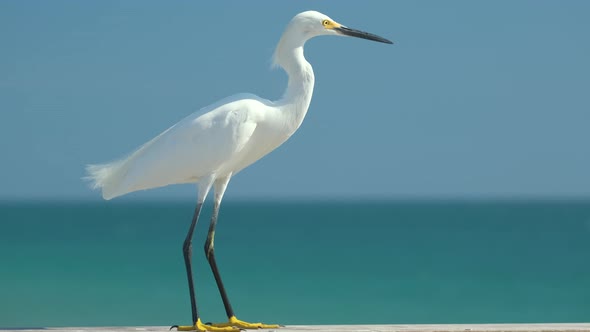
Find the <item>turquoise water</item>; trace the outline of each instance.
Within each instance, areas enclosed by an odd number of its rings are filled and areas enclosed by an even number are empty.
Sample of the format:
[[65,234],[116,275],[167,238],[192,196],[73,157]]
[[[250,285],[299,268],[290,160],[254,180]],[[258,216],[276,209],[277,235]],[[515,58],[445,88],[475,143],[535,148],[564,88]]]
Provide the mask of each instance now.
[[[315,203],[229,202],[222,206],[215,245],[218,263],[236,313],[240,319],[283,324],[567,322],[590,321],[590,202],[584,202],[321,202]],[[181,247],[193,210],[191,203],[2,203],[0,207],[0,327],[96,325],[165,325],[190,323],[190,310]],[[209,220],[202,218],[198,226],[194,252],[197,298],[204,321],[224,321],[224,310],[202,249]]]

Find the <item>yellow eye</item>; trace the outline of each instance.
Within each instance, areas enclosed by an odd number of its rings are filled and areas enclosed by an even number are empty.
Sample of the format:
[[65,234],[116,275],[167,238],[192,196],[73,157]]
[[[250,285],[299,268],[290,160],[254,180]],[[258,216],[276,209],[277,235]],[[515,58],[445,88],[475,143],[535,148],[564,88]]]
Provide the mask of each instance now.
[[323,20],[322,23],[322,25],[326,27],[327,26],[331,23],[330,22],[329,20]]

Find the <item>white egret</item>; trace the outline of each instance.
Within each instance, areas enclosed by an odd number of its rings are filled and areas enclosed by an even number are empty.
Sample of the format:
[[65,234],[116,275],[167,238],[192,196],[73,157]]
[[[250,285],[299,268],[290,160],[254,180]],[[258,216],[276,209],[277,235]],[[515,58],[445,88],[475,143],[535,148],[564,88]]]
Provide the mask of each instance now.
[[[336,35],[351,36],[391,44],[391,41],[373,34],[349,28],[316,11],[306,11],[295,16],[286,27],[274,54],[274,63],[288,73],[288,85],[282,99],[273,102],[251,94],[239,94],[220,101],[188,116],[136,150],[127,157],[114,162],[87,166],[88,178],[95,189],[101,188],[103,197],[108,200],[131,192],[181,183],[198,183],[198,199],[190,227],[183,245],[183,253],[188,281],[192,313],[192,326],[174,326],[181,330],[214,331],[232,332],[251,328],[276,328],[280,326],[257,323],[248,323],[237,319],[228,298],[217,267],[214,252],[214,236],[221,201],[231,177],[261,158],[285,142],[301,125],[311,101],[314,84],[314,74],[311,66],[305,59],[303,49],[305,42],[311,38],[322,35]],[[193,234],[203,203],[212,187],[214,188],[214,205],[208,234],[204,249],[225,306],[228,322],[219,324],[205,324],[201,322],[195,298],[191,263]]]

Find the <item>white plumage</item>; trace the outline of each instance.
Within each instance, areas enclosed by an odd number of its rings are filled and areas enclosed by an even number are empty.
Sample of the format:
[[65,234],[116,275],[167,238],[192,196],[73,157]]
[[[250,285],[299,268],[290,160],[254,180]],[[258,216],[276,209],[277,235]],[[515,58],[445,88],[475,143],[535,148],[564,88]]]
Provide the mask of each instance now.
[[[179,330],[188,331],[240,332],[239,328],[278,328],[279,325],[242,322],[235,317],[216,265],[214,253],[214,238],[219,208],[223,195],[232,176],[281,145],[299,128],[308,110],[314,88],[314,74],[311,66],[304,57],[303,46],[308,39],[320,35],[348,35],[388,43],[392,43],[381,37],[345,27],[318,12],[308,11],[296,15],[288,25],[275,51],[274,63],[284,69],[289,77],[287,89],[280,100],[272,102],[250,94],[240,94],[224,99],[185,118],[142,146],[125,158],[114,162],[87,166],[88,177],[94,189],[102,189],[103,198],[109,199],[135,191],[183,183],[198,183],[198,199],[193,219],[183,246],[183,252],[190,292],[193,326],[176,326]],[[229,323],[213,325],[202,324],[196,306],[191,266],[192,238],[202,205],[212,186],[215,192],[214,204],[205,251],[224,303]]]
[[[125,158],[108,164],[88,166],[88,172],[95,188],[102,188],[104,199],[110,199],[130,192],[175,184],[197,182],[204,176],[211,175],[218,177],[237,172],[247,166],[246,162],[254,155],[260,158],[288,138],[284,128],[280,128],[272,122],[278,115],[271,102],[248,94],[240,94],[223,100],[189,116],[142,146]],[[273,130],[256,130],[259,123],[264,127],[273,126]]]
[[274,55],[274,64],[283,68],[289,76],[288,87],[280,101],[272,102],[251,94],[240,94],[224,99],[189,116],[142,146],[127,157],[111,163],[87,166],[88,179],[94,189],[102,189],[103,198],[110,199],[131,192],[174,184],[198,182],[205,177],[210,183],[205,185],[206,189],[218,178],[229,178],[276,148],[289,138],[301,125],[310,104],[314,85],[314,74],[311,66],[304,57],[303,46],[308,39],[320,35],[348,35],[385,42],[389,41],[377,36],[344,27],[319,12],[309,11],[298,14],[291,20],[279,42]]

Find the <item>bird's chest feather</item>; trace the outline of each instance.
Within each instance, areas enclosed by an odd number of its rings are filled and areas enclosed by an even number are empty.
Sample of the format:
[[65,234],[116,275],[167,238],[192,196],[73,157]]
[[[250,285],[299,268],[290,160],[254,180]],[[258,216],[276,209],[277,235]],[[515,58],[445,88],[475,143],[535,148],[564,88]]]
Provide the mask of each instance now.
[[263,123],[259,123],[252,135],[228,165],[228,168],[234,170],[235,173],[257,161],[278,147],[290,137],[290,133],[286,130],[270,125],[270,126]]

